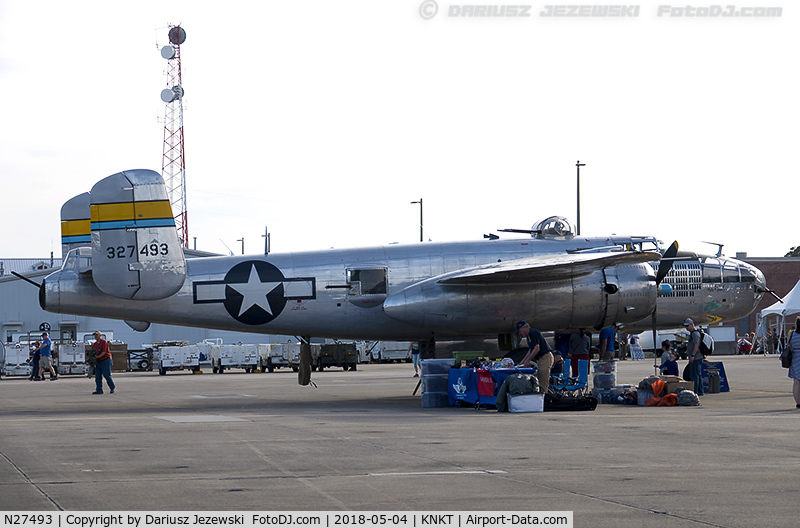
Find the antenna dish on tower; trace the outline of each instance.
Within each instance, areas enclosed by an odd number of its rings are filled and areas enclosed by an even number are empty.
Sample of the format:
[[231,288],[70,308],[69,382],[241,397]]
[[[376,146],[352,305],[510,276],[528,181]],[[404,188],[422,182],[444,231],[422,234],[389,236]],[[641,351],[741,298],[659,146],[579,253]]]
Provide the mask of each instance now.
[[173,59],[176,55],[176,53],[175,49],[171,46],[164,46],[161,50],[161,55],[163,59],[169,60]]
[[168,37],[170,42],[174,45],[180,45],[184,43],[186,39],[186,33],[184,29],[179,26],[175,26],[170,29],[168,33]]
[[163,102],[170,103],[177,100],[183,98],[184,92],[181,86],[175,86],[171,88],[166,88],[162,90],[160,96]]

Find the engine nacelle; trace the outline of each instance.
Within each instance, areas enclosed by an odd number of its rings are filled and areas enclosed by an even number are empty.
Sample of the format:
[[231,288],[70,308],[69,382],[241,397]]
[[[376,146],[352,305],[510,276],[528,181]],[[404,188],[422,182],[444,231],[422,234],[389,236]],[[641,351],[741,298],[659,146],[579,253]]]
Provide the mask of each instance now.
[[652,314],[655,308],[657,293],[653,268],[647,264],[637,263],[610,267],[568,279],[529,283],[529,287],[520,289],[519,285],[485,284],[445,284],[447,275],[432,278],[409,287],[388,297],[383,304],[384,311],[390,317],[427,330],[444,334],[506,333],[515,319],[525,319],[538,327],[563,331],[573,331],[579,328],[593,328],[598,330],[604,327],[638,321]]

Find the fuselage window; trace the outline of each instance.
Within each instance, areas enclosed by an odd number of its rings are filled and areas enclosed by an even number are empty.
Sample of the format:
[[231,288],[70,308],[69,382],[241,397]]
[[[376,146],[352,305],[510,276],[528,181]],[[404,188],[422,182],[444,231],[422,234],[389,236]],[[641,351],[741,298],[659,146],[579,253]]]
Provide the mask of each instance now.
[[373,268],[371,269],[348,269],[348,283],[351,295],[387,295],[387,272],[386,268]]

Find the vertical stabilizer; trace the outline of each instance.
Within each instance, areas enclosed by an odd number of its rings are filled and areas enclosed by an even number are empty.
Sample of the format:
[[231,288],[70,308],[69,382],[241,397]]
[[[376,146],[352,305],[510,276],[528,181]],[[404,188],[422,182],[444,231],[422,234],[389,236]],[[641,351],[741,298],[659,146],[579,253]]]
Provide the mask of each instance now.
[[67,201],[61,209],[62,257],[66,257],[67,253],[72,249],[83,246],[87,247],[91,245],[90,212],[90,194],[86,192]]
[[163,299],[176,293],[183,286],[186,274],[186,265],[163,179],[158,173],[150,170],[133,170],[118,173],[103,179],[94,186],[90,194],[90,204],[92,259],[92,276],[97,287],[105,293],[119,298],[139,300]]

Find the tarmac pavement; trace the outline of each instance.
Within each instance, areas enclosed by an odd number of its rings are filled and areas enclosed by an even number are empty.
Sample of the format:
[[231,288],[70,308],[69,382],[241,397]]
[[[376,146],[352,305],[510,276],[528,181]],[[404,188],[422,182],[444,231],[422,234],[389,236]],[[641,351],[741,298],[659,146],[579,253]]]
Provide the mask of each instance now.
[[[287,370],[255,375],[233,370],[224,374],[173,372],[161,377],[154,372],[115,373],[116,394],[92,395],[94,380],[65,376],[54,382],[31,382],[21,378],[0,378],[0,509],[20,511],[180,511],[574,511],[574,527],[795,527],[800,514],[798,464],[799,413],[791,396],[792,383],[775,356],[720,356],[713,361],[723,361],[732,391],[702,396],[702,407],[643,407],[604,404],[592,412],[513,414],[467,408],[422,408],[411,365],[360,365],[355,373],[333,369],[311,375],[317,388],[297,386],[297,375]],[[618,362],[617,382],[635,384],[653,372],[653,360]]]

